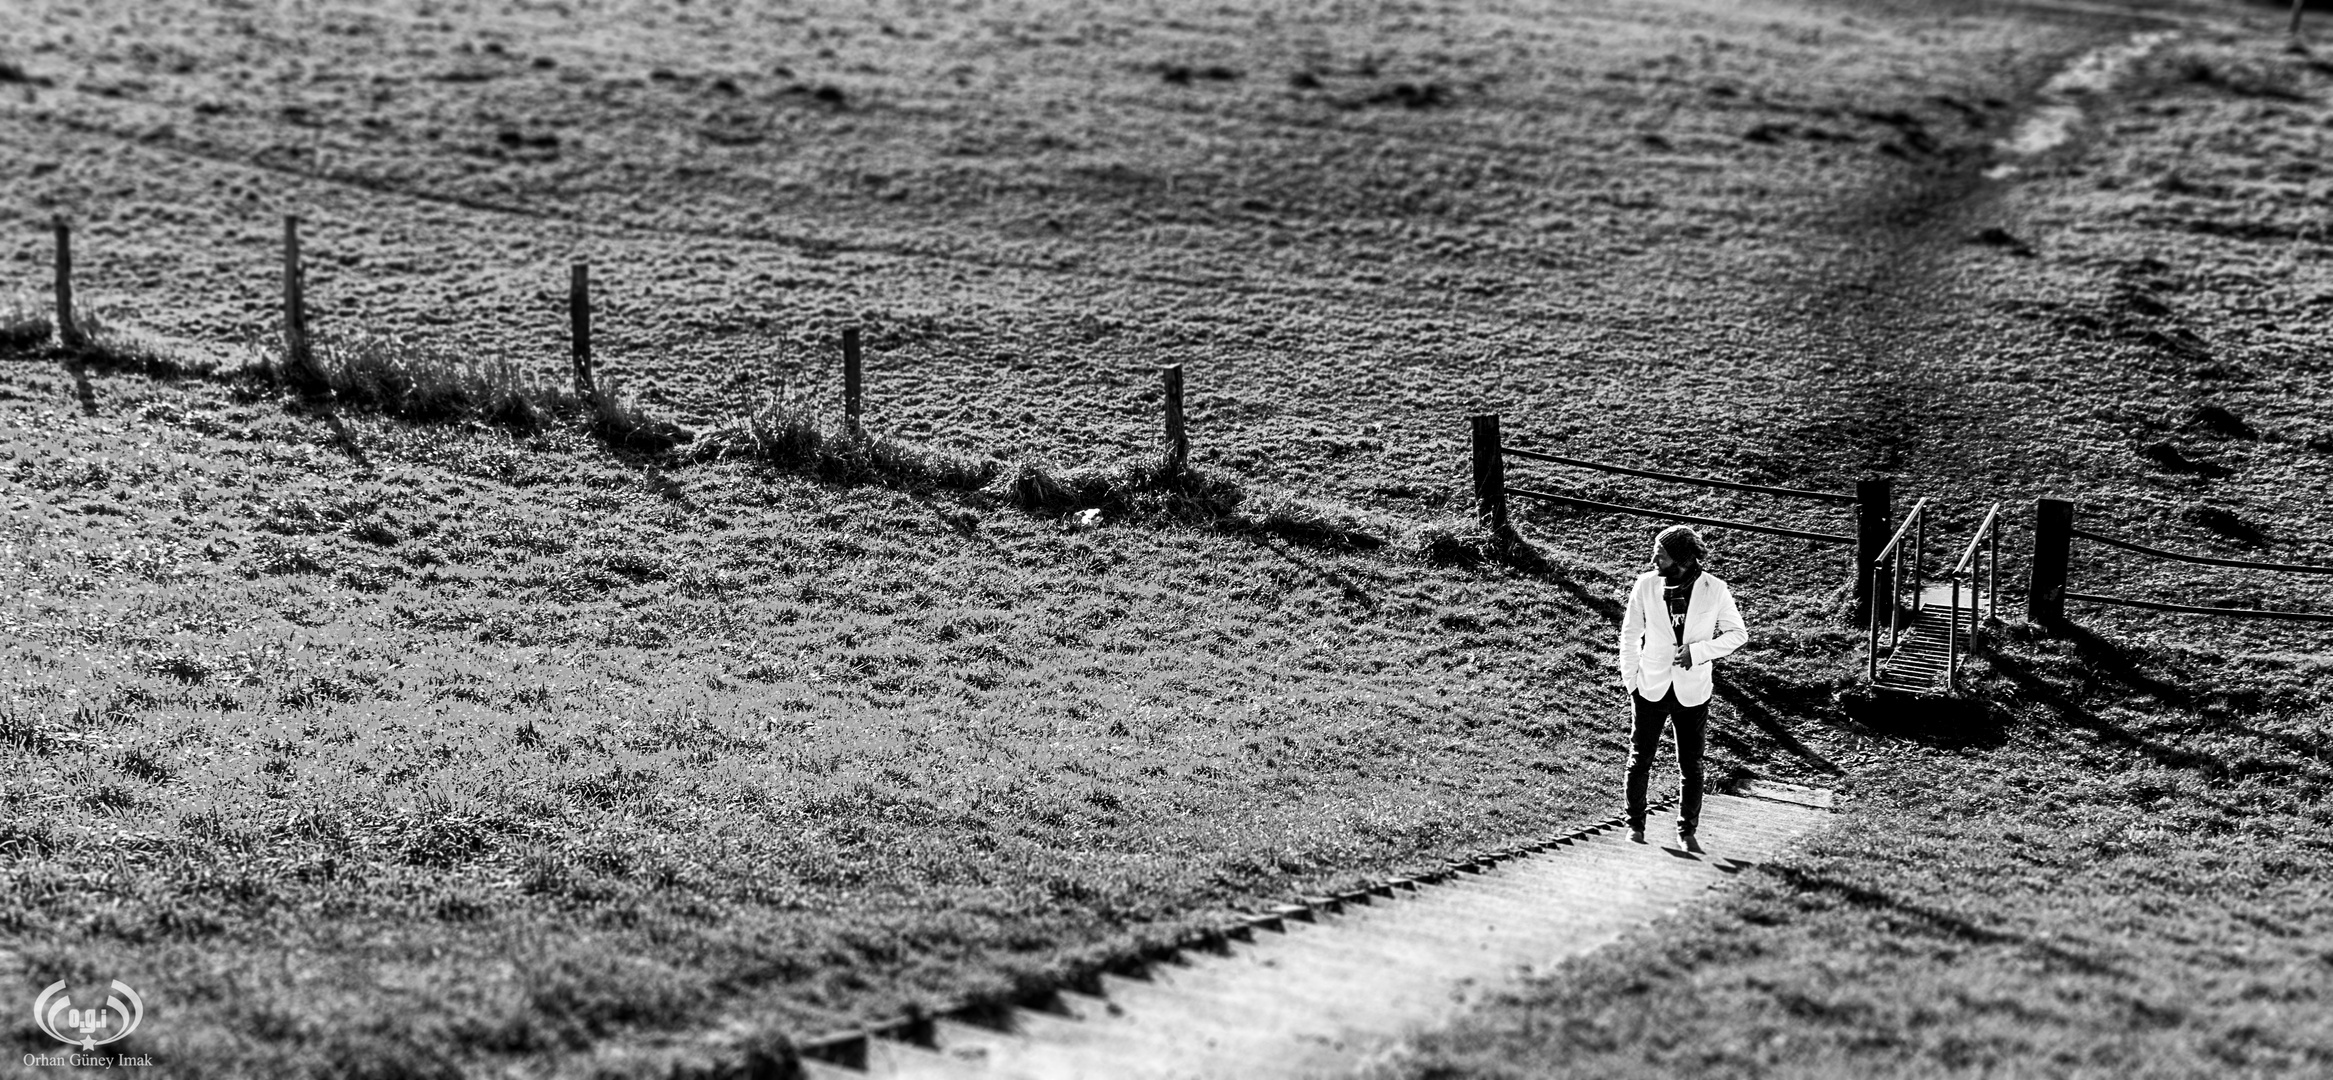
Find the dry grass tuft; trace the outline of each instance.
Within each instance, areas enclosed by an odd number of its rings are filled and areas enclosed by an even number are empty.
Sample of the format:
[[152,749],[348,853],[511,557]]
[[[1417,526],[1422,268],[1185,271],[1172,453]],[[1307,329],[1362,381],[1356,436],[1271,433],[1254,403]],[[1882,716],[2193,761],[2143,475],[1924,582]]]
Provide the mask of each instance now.
[[735,424],[707,433],[696,441],[694,453],[701,460],[746,458],[804,471],[825,480],[848,484],[873,483],[897,487],[977,491],[996,477],[999,466],[918,448],[857,428],[799,401],[774,398]]
[[1473,566],[1498,561],[1502,545],[1498,538],[1490,529],[1470,520],[1452,519],[1430,523],[1421,527],[1410,537],[1407,546],[1428,563],[1438,566]]
[[1013,504],[1033,513],[1061,515],[1096,509],[1112,520],[1131,518],[1200,525],[1222,531],[1265,535],[1308,546],[1374,551],[1387,545],[1382,529],[1351,512],[1283,494],[1251,492],[1238,483],[1187,465],[1178,465],[1161,453],[1106,467],[1057,472],[1039,459],[1019,462],[1007,484],[1006,495]]
[[78,342],[51,344],[58,331],[53,322],[34,307],[20,301],[0,305],[0,352],[45,355],[101,372],[126,372],[162,379],[206,378],[220,371],[219,360],[197,354],[182,343],[168,341],[120,320],[107,309],[77,311]]
[[1167,516],[1185,519],[1222,517],[1231,514],[1247,496],[1238,485],[1186,467],[1177,468],[1163,456],[1140,458],[1111,467],[1088,467],[1060,473],[1040,458],[1018,462],[1008,486],[1013,504],[1031,512],[1058,515],[1097,508],[1109,517]]
[[419,345],[391,335],[362,334],[316,342],[313,369],[302,369],[281,356],[267,369],[272,380],[308,397],[325,397],[352,407],[419,422],[476,421],[524,432],[539,431],[569,420],[587,420],[597,435],[611,442],[660,451],[694,437],[680,426],[648,415],[609,378],[592,400],[587,400],[562,379],[534,374],[508,358],[480,359],[440,347]]
[[11,354],[36,350],[46,345],[54,329],[50,320],[20,301],[0,301],[0,354]]
[[[557,380],[541,378],[506,359],[484,360],[460,356],[451,351],[415,345],[391,336],[367,335],[317,343],[315,350],[315,376],[322,381],[318,390],[347,405],[422,422],[442,422],[471,419],[524,431],[546,428],[562,417],[583,414],[585,405],[572,389]],[[288,364],[278,364],[278,381],[298,385]]]

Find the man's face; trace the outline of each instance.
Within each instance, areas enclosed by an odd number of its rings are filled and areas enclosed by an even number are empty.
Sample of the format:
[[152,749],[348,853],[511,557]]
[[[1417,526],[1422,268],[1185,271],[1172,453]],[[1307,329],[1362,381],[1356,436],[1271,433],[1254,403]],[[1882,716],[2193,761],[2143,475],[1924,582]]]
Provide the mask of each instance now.
[[1673,580],[1678,575],[1679,567],[1675,560],[1663,549],[1656,547],[1654,554],[1654,560],[1657,571],[1665,578]]

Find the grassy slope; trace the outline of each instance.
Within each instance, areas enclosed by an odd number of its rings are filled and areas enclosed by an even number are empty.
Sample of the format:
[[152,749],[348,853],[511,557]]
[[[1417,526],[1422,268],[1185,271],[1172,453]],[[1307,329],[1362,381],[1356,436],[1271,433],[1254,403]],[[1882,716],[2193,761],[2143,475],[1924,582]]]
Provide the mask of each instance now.
[[1051,521],[875,488],[836,489],[734,465],[672,471],[557,434],[530,439],[355,420],[355,454],[318,423],[205,386],[97,379],[98,416],[81,416],[65,377],[17,361],[6,366],[9,752],[10,930],[23,972],[123,973],[173,1011],[153,1032],[158,1053],[223,1071],[294,1045],[322,1072],[377,1056],[402,1068],[490,1053],[573,1049],[609,1032],[667,1030],[715,1011],[795,1034],[1011,981],[1205,923],[1229,905],[1266,903],[1589,816],[1607,795],[1586,777],[1617,745],[1570,688],[1603,675],[1602,621],[1563,591],[1496,573],[1294,548],[1272,539],[1120,526],[1070,534]]
[[[122,974],[180,1012],[151,1035],[184,1068],[419,1071],[513,1060],[616,1066],[713,1016],[792,1034],[943,995],[994,988],[1251,904],[1574,820],[1610,806],[1602,775],[1618,745],[1602,698],[1610,600],[1643,535],[1601,519],[1532,513],[1530,530],[1571,552],[1552,581],[1152,525],[1080,534],[970,501],[610,454],[576,440],[352,422],[356,455],[307,418],[212,387],[95,378],[89,417],[55,369],[8,364],[12,746],[12,875],[21,984]],[[250,27],[200,30],[166,7],[149,15],[198,60],[57,42],[49,21],[10,28],[90,73],[1,116],[24,189],[87,220],[89,274],[167,334],[210,341],[265,329],[263,193],[293,192],[310,214],[321,318],[368,321],[489,355],[543,356],[540,279],[572,248],[615,263],[611,358],[684,410],[734,409],[763,376],[826,380],[815,346],[846,315],[873,321],[885,426],[971,453],[1107,460],[1149,438],[1139,364],[1196,359],[1201,463],[1252,484],[1299,486],[1404,532],[1458,489],[1452,431],[1469,408],[1529,414],[1531,436],[1756,478],[1830,486],[1865,469],[1922,470],[1905,372],[1870,363],[1852,298],[1891,244],[2009,112],[1987,94],[2026,83],[2097,29],[1692,6],[1347,23],[1291,6],[1274,36],[1238,19],[1086,27],[1101,50],[1023,31],[976,50],[950,25],[884,42],[843,14],[808,19],[839,50],[822,72],[881,110],[763,112],[786,138],[683,146],[721,59],[754,101],[792,102],[773,62],[810,66],[804,24],[699,48],[701,28],[636,39],[542,38],[548,69],[469,46],[523,36],[414,28],[298,37],[299,49],[233,55]],[[1810,775],[1774,738],[1843,681],[1848,637],[1831,626],[1837,571],[1802,546],[1738,539],[1726,553],[1762,631],[1721,702],[1720,770]],[[275,64],[313,99],[294,123],[213,81]],[[458,151],[517,119],[563,131],[561,163]],[[347,50],[391,93],[352,96],[301,51]],[[1221,58],[1249,77],[1174,84],[1152,62]],[[1869,732],[1804,730],[1820,755],[1853,761]],[[935,95],[916,72],[955,64],[983,97]],[[1456,103],[1413,110],[1373,95],[1440,82]],[[306,161],[271,148],[290,122],[324,153]],[[777,324],[749,298],[783,287],[793,318]],[[445,65],[494,69],[485,81],[432,85]],[[1065,86],[1078,109],[1037,122]]]
[[[1852,813],[1722,905],[1676,917],[1631,944],[1570,965],[1454,1030],[1429,1036],[1394,1073],[1421,1076],[2053,1075],[2064,1076],[2322,1075],[2333,1063],[2325,987],[2333,973],[2333,917],[2328,914],[2333,659],[2323,627],[2226,623],[2075,606],[2084,630],[2055,640],[2019,630],[1979,676],[1997,711],[1987,718],[1820,712],[1823,727],[1870,741],[1850,756]],[[2310,231],[2325,194],[2320,161],[2333,68],[2257,29],[2191,36],[2157,58],[2100,127],[2106,138],[1962,213],[1955,227],[2001,224],[2039,250],[2029,261],[1982,248],[1945,254],[1942,326],[1919,325],[1882,354],[1909,366],[1941,353],[1958,362],[1928,373],[1972,403],[2028,392],[2055,406],[2053,420],[2026,431],[1969,407],[1941,422],[1954,455],[1932,466],[1976,490],[2079,495],[2086,526],[2178,549],[2333,565],[2322,496],[2333,468],[2332,370],[2321,351],[2333,273]],[[2177,566],[2084,546],[2076,554],[2077,590],[2328,610],[2326,581]]]

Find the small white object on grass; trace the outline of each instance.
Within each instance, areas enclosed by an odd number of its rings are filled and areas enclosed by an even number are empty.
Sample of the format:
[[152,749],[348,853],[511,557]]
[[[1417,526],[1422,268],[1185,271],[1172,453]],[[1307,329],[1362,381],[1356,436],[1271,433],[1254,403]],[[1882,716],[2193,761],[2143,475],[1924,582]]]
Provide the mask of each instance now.
[[1097,508],[1080,511],[1069,519],[1069,524],[1072,529],[1081,530],[1097,527],[1102,521],[1102,511]]

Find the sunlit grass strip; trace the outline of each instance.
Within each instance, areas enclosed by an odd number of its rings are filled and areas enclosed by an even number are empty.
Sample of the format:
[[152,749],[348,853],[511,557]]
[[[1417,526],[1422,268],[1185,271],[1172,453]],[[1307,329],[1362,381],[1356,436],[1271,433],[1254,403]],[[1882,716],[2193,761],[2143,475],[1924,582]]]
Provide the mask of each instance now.
[[782,399],[767,402],[737,422],[703,434],[690,453],[699,460],[752,459],[803,472],[824,480],[841,483],[871,483],[910,488],[935,488],[972,492],[988,486],[1001,469],[996,462],[975,460],[917,447],[849,425],[802,402]]
[[[393,336],[366,334],[319,340],[314,344],[305,393],[346,406],[419,422],[475,421],[523,431],[541,430],[567,422],[585,422],[608,441],[662,450],[694,437],[676,424],[648,415],[610,379],[588,399],[562,380],[533,373],[508,358],[478,358],[441,347],[418,345]],[[278,358],[276,380],[283,382],[291,373],[288,359]]]
[[1351,512],[1276,492],[1252,492],[1235,481],[1178,462],[1164,451],[1116,465],[1056,472],[1040,461],[1023,461],[1014,468],[1006,488],[1011,502],[1030,512],[1064,514],[1096,509],[1105,517],[1173,521],[1222,531],[1255,533],[1307,545],[1372,550],[1386,546],[1385,530]]
[[222,366],[217,359],[198,355],[117,319],[105,309],[75,311],[80,340],[70,344],[56,340],[56,325],[38,309],[21,301],[0,302],[0,353],[62,359],[83,368],[107,372],[123,371],[160,379],[208,378],[220,373]]
[[[473,420],[526,431],[538,430],[591,412],[586,403],[561,381],[537,376],[506,359],[479,359],[441,348],[418,345],[390,336],[368,335],[319,341],[312,356],[319,394],[346,406],[422,422]],[[278,358],[279,382],[289,378],[289,362]]]
[[[1010,465],[923,448],[874,432],[796,400],[770,400],[738,421],[699,435],[648,414],[609,377],[587,398],[565,380],[530,371],[508,358],[483,358],[386,334],[338,335],[313,342],[310,362],[297,368],[277,349],[229,367],[84,312],[80,346],[55,350],[70,362],[170,379],[191,377],[272,385],[316,401],[422,423],[479,422],[529,433],[578,422],[610,442],[661,452],[691,442],[690,460],[753,459],[831,482],[979,493],[1035,514],[1061,516],[1096,510],[1106,519],[1164,521],[1267,536],[1310,546],[1371,550],[1387,547],[1389,531],[1348,511],[1277,493],[1253,493],[1236,482],[1157,453],[1110,465],[1061,470],[1038,458]],[[0,349],[27,351],[46,346],[55,330],[48,320],[19,305],[0,305]]]
[[11,354],[37,350],[48,342],[55,329],[49,319],[18,298],[0,300],[0,354]]

